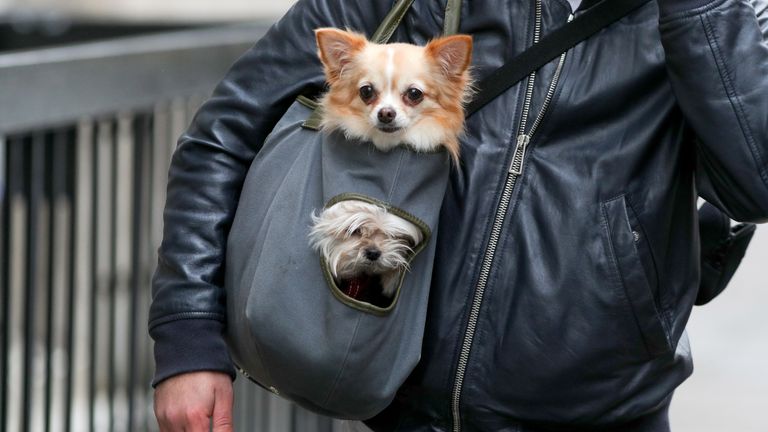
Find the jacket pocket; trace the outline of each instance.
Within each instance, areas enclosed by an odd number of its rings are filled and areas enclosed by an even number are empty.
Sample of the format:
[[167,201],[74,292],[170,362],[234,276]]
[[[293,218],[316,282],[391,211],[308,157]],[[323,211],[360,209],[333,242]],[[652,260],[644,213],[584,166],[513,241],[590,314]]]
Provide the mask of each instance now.
[[638,243],[643,240],[641,228],[636,216],[627,202],[626,197],[622,195],[602,203],[603,228],[607,239],[609,264],[621,296],[625,298],[632,313],[648,354],[653,357],[667,353],[672,349],[668,330],[653,294],[650,283],[639,254]]

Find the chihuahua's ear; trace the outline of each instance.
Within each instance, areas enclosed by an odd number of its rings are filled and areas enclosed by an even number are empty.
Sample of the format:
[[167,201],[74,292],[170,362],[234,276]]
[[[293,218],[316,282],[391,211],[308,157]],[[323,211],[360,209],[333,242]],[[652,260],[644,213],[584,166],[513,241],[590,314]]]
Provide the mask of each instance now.
[[431,41],[427,44],[426,49],[427,54],[441,67],[444,74],[449,77],[457,77],[463,74],[467,69],[471,63],[472,45],[472,37],[467,35],[455,35],[439,38]]
[[318,49],[318,53],[321,61],[325,66],[329,81],[332,81],[338,78],[344,68],[360,50],[364,48],[367,42],[366,38],[361,34],[340,30],[333,28],[318,28],[315,32]]

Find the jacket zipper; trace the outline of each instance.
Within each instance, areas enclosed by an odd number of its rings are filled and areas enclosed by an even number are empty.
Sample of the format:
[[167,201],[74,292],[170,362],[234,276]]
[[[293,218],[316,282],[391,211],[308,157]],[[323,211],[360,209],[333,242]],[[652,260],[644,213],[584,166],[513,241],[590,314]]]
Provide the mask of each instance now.
[[[452,397],[453,432],[461,432],[460,400],[467,366],[486,286],[511,198],[517,179],[522,175],[525,155],[530,140],[538,128],[553,98],[563,67],[566,53],[561,55],[543,104],[541,110],[526,134],[525,130],[531,106],[536,75],[536,70],[531,73],[528,80],[521,119],[514,151],[492,227],[471,306],[469,317],[462,344],[456,371]],[[542,17],[542,7],[541,0],[536,0],[535,9],[534,44],[539,42]],[[568,21],[572,21],[573,15],[569,15]]]

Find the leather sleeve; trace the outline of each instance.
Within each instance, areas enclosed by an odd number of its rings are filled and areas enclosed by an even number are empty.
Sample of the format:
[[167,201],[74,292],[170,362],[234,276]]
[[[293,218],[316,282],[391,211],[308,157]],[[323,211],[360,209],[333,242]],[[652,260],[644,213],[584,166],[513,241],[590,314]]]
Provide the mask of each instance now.
[[163,239],[159,250],[158,263],[152,282],[152,299],[148,330],[155,343],[156,371],[154,385],[171,376],[197,370],[213,370],[234,374],[223,337],[225,321],[224,264],[227,234],[234,216],[241,187],[250,163],[274,125],[299,93],[319,89],[324,81],[317,55],[313,29],[324,26],[347,27],[371,33],[390,7],[390,2],[351,2],[343,0],[301,0],[255,45],[238,60],[195,116],[191,126],[180,138],[170,166],[164,221]]
[[751,2],[746,0],[658,0],[660,8],[660,30],[671,82],[684,116],[698,138],[697,186],[701,196],[718,207],[736,221],[763,222],[768,221],[768,102],[768,45],[765,41],[767,22],[765,0]]

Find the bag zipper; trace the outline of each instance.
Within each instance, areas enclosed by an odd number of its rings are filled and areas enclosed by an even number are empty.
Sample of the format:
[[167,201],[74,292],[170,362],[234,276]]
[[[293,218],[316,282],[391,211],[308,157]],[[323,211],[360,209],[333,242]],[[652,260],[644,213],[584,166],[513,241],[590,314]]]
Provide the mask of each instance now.
[[[526,134],[525,130],[531,106],[536,75],[536,70],[531,73],[528,80],[521,119],[518,131],[522,132],[517,137],[514,151],[492,227],[471,306],[469,317],[462,344],[456,371],[451,405],[453,420],[453,432],[461,432],[460,400],[466,371],[486,286],[506,215],[517,179],[522,175],[526,150],[532,137],[537,130],[550,104],[555,92],[565,60],[566,52],[561,55],[543,104],[541,110]],[[536,0],[535,9],[534,44],[538,43],[541,31],[542,11],[542,0]],[[573,18],[572,13],[568,18],[569,23]]]

